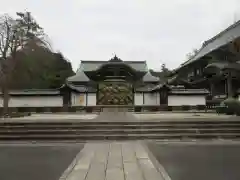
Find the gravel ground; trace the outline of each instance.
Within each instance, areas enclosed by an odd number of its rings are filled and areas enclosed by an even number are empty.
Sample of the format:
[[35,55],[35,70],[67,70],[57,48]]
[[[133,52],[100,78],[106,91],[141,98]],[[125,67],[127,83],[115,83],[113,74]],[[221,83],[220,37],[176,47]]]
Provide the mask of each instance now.
[[159,162],[164,168],[172,180],[240,180],[240,173],[239,169],[240,165],[240,144],[210,144],[195,144],[175,143],[163,143],[165,144],[157,143],[149,143],[148,146]]
[[72,161],[78,153],[83,147],[85,145],[81,144],[72,146],[68,145],[64,146],[64,145],[59,146],[59,145],[34,145],[29,146],[19,145],[0,145],[0,180],[58,180],[62,174]]

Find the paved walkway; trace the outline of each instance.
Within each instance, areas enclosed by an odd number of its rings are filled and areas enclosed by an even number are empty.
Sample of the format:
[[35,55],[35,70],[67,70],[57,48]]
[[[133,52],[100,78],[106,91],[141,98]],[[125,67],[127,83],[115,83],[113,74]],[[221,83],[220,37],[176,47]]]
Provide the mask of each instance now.
[[[181,119],[179,120],[186,119],[188,120],[193,119],[191,120],[200,119],[225,119],[235,117],[237,116],[221,115],[214,114],[208,113],[204,114],[204,113],[166,113],[162,112],[164,113],[157,113],[149,114],[151,113],[143,114],[134,114],[134,115],[137,119],[135,120],[174,120]],[[94,114],[33,114],[30,116],[23,117],[17,118],[6,118],[1,120],[4,121],[10,121],[8,120],[15,121],[36,121],[40,120],[41,122],[44,121],[59,121],[82,120],[90,121],[95,119],[98,115]]]
[[161,174],[155,167],[150,159],[146,149],[140,142],[105,142],[101,143],[87,143],[82,151],[78,154],[76,158],[66,171],[65,171],[60,180],[164,180]]

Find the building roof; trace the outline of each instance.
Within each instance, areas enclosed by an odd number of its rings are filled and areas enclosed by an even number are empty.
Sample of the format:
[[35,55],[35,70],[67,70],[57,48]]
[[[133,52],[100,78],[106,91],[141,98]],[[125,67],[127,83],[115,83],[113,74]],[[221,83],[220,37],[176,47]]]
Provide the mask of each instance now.
[[79,85],[75,85],[68,83],[64,84],[60,89],[66,87],[67,87],[78,92],[95,92],[98,91],[94,88],[89,86]]
[[134,90],[137,92],[151,92],[153,88],[155,85],[151,84],[149,84],[144,86],[138,87]]
[[67,79],[68,82],[88,82],[89,80],[89,79],[85,74],[83,71],[79,70],[80,71],[77,71],[76,75],[72,76],[68,78]]
[[214,62],[216,63],[212,63],[206,66],[205,69],[212,68],[218,68],[220,70],[229,69],[236,70],[240,71],[240,63],[236,63],[220,62]]
[[[120,62],[108,61],[81,61],[80,67],[77,71],[78,74],[78,71],[95,71],[102,65],[106,63],[118,63]],[[123,61],[121,62],[125,63],[137,71],[144,71],[144,72],[148,71],[148,69],[146,61]]]
[[[9,93],[9,95],[59,95],[60,93],[60,91],[56,89],[24,89],[20,90],[11,90]],[[2,94],[2,92],[0,92],[1,96]]]
[[183,87],[185,86],[170,86],[166,84],[158,84],[158,85],[153,87],[151,91],[157,91],[165,87],[166,88],[167,88],[170,94],[183,95],[195,94],[196,95],[202,95],[209,94],[209,91],[206,89],[187,89]]
[[240,37],[240,21],[237,22],[230,26],[226,29],[215,36],[207,41],[204,42],[201,48],[197,54],[191,59],[182,64],[182,65],[180,68],[184,66],[188,65],[200,59],[204,56],[225,45],[231,42],[235,39]]
[[205,95],[209,94],[209,91],[206,89],[193,89],[177,88],[172,88],[170,92],[170,94],[183,95],[195,94],[198,95]]
[[154,76],[148,71],[144,76],[143,78],[143,82],[159,82],[159,78],[158,78]]
[[155,91],[159,90],[163,88],[167,88],[170,89],[170,86],[164,83],[160,83],[160,84],[154,86],[151,90],[151,91]]

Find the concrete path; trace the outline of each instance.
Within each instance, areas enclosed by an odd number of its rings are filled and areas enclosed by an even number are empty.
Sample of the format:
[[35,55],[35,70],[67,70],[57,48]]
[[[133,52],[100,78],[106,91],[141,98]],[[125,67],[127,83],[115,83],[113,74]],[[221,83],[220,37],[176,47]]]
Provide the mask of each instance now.
[[164,180],[161,174],[155,167],[149,157],[148,152],[144,146],[139,142],[103,142],[101,143],[87,143],[84,148],[69,167],[63,174],[60,180]]
[[[239,118],[235,116],[224,115],[220,115],[208,113],[204,114],[205,113],[194,114],[196,113],[166,113],[162,112],[164,113],[158,113],[149,114],[151,113],[143,114],[135,114],[133,115],[137,118],[131,120],[162,120],[160,121],[169,120],[181,120],[185,119],[187,120],[205,119],[213,120],[211,119],[216,119],[221,120],[219,119],[235,118]],[[33,115],[19,118],[9,118],[1,119],[1,121],[29,121],[72,121],[70,120],[82,121],[86,120],[87,121],[95,120],[95,118],[99,115],[93,114],[31,114]],[[109,116],[106,116],[106,120],[108,120],[107,117]]]

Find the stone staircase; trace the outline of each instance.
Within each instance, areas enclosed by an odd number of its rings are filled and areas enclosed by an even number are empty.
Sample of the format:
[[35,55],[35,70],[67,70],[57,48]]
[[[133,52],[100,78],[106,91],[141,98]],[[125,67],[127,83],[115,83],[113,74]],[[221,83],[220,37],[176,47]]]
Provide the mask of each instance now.
[[72,141],[77,141],[102,140],[178,140],[201,139],[238,139],[240,136],[240,121],[228,120],[224,121],[224,120],[219,121],[215,120],[201,120],[192,121],[194,120],[175,121],[128,121],[100,121],[94,120],[90,121],[54,122],[0,122],[0,141]]

